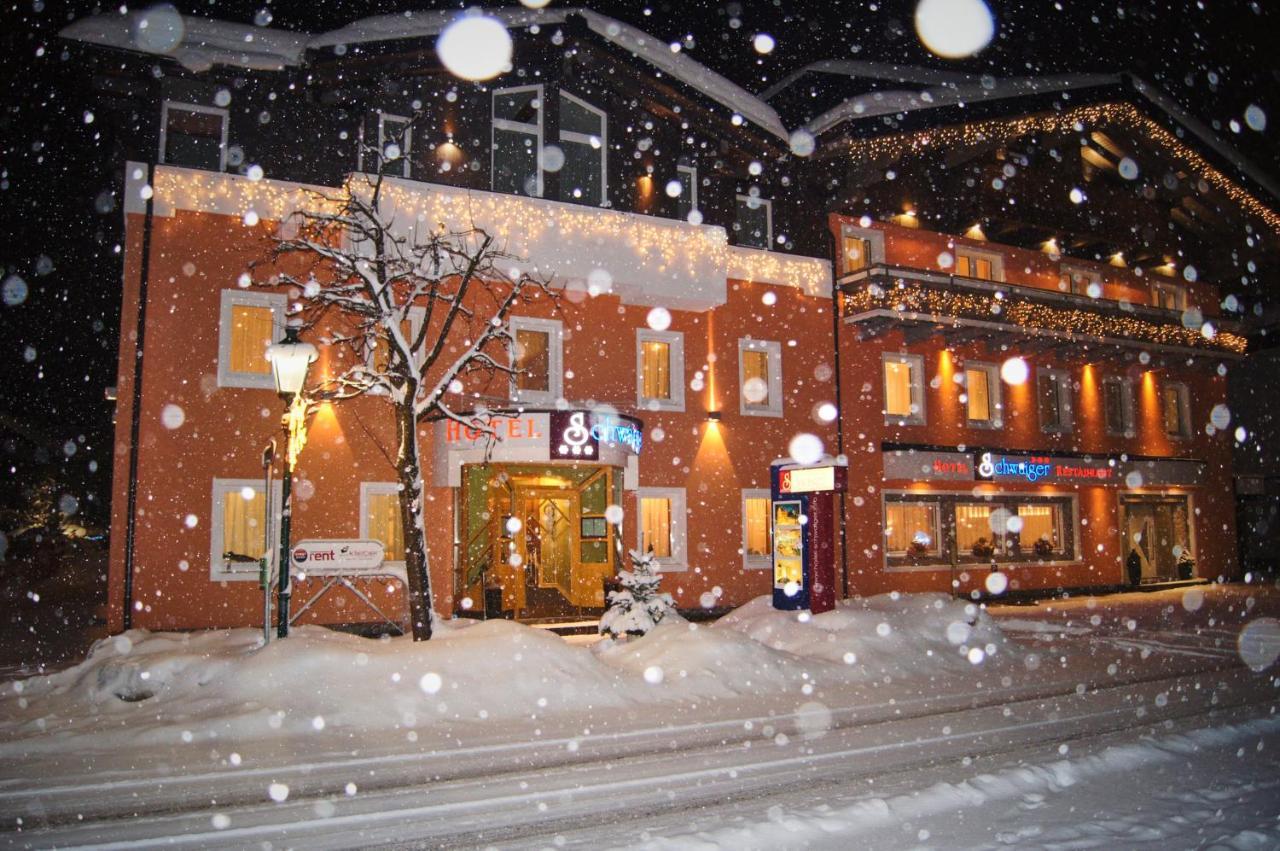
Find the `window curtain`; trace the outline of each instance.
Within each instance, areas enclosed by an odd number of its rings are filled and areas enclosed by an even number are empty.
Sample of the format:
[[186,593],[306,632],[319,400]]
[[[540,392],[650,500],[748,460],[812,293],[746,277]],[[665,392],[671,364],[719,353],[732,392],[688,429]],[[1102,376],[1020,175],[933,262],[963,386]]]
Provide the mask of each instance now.
[[753,379],[757,379],[760,383],[746,401],[749,406],[766,408],[770,405],[769,388],[768,353],[763,351],[744,351],[742,355],[743,359],[743,381],[744,387]]
[[642,345],[643,373],[643,396],[652,399],[670,399],[672,395],[670,380],[670,348],[668,343],[657,341],[645,341]]
[[748,555],[771,555],[769,519],[770,500],[766,498],[747,498],[745,507],[746,529],[746,546]]
[[221,555],[230,552],[259,559],[264,553],[265,498],[261,491],[254,490],[251,498],[246,499],[242,488],[224,492],[223,501],[223,538]]
[[966,378],[968,405],[968,418],[973,421],[989,421],[992,417],[988,371],[983,369],[966,370]]
[[395,493],[374,493],[367,496],[366,528],[368,537],[384,544],[384,561],[403,561],[405,557],[405,548],[403,532],[399,510],[399,495]]
[[884,361],[885,389],[885,412],[890,415],[905,417],[911,416],[911,367],[909,363],[897,361]]
[[270,374],[270,365],[265,356],[266,347],[273,342],[273,311],[268,307],[249,305],[232,305],[232,327],[230,361],[231,371],[241,373]]
[[671,558],[671,511],[670,500],[666,498],[641,498],[641,524],[642,534],[641,547],[644,552],[652,551],[659,558]]

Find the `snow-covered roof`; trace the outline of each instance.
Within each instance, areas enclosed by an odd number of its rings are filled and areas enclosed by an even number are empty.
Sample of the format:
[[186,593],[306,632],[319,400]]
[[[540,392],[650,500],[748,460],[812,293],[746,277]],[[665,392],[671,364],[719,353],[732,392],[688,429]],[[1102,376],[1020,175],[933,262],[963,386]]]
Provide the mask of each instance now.
[[[133,51],[169,56],[192,71],[204,71],[216,64],[260,70],[275,70],[302,64],[307,49],[435,36],[462,13],[455,10],[414,11],[361,18],[333,31],[312,35],[167,12],[157,21],[153,10],[94,15],[74,22],[61,31],[62,37]],[[790,136],[777,113],[767,102],[684,54],[673,52],[665,42],[627,24],[585,8],[565,8],[536,10],[516,7],[485,10],[510,28],[563,23],[571,14],[581,15],[591,31],[724,106],[783,141]],[[148,37],[148,27],[154,32],[157,24],[165,28],[163,37]]]

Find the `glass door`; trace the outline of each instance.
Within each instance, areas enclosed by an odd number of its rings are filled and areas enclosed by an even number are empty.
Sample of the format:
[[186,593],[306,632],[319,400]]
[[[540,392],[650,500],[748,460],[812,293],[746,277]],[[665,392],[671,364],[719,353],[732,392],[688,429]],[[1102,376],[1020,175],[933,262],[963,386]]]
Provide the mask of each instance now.
[[1121,505],[1124,546],[1123,556],[1127,564],[1135,555],[1141,567],[1140,582],[1170,581],[1178,578],[1178,560],[1184,552],[1190,554],[1190,538],[1188,502],[1186,496],[1123,496]]

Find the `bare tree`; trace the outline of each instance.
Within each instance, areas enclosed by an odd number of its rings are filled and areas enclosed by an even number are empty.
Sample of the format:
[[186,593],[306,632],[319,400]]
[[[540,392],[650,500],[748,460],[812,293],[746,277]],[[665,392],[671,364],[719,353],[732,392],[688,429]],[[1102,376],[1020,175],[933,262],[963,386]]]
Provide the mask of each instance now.
[[[400,515],[404,532],[408,593],[414,641],[430,639],[433,600],[426,549],[422,467],[416,429],[420,423],[450,419],[497,440],[490,409],[480,404],[467,411],[454,410],[449,401],[463,387],[479,386],[499,375],[514,377],[514,338],[506,321],[515,306],[543,297],[557,299],[548,281],[515,269],[522,266],[480,227],[452,231],[438,223],[426,233],[405,233],[382,208],[385,171],[398,152],[373,151],[381,167],[377,176],[355,175],[340,193],[316,195],[314,209],[293,211],[271,249],[274,263],[272,276],[257,283],[269,286],[289,285],[296,291],[292,320],[323,335],[317,343],[347,347],[354,356],[350,366],[307,391],[313,399],[338,402],[367,394],[385,395],[394,418]],[[304,271],[281,271],[281,267],[297,268],[297,258],[302,258]]]

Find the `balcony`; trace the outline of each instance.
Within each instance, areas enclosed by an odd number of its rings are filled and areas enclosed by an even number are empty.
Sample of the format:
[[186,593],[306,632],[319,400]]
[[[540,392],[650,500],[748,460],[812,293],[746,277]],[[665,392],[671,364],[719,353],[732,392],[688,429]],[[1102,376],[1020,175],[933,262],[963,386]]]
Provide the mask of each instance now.
[[1242,357],[1248,345],[1237,324],[1228,320],[1193,321],[1189,314],[1143,305],[908,268],[878,264],[840,278],[843,322],[855,328],[861,338],[872,338],[891,328],[901,328],[910,341],[939,333],[951,339],[998,339],[1013,333],[1054,347],[1069,343],[1084,343],[1205,356]]

